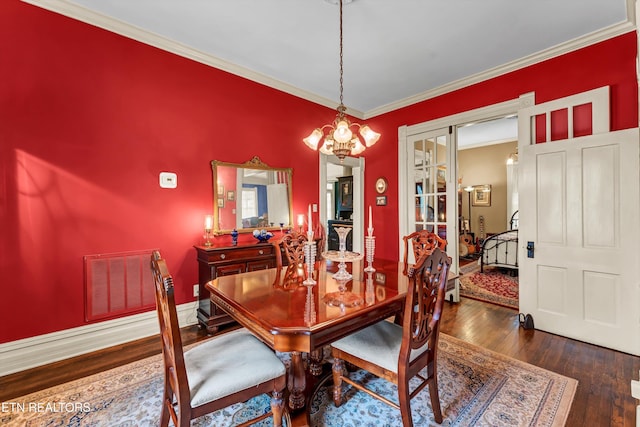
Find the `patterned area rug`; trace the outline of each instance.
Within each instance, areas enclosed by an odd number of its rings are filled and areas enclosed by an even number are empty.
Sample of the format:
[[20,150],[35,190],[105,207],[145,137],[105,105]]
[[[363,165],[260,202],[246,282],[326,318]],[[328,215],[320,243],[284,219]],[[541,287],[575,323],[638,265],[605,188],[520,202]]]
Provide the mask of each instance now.
[[[438,373],[440,400],[445,419],[442,426],[561,426],[565,423],[577,385],[577,381],[478,347],[441,333],[438,360]],[[15,399],[10,402],[1,402],[0,424],[10,426],[78,426],[113,427],[158,426],[162,389],[162,361],[160,356],[154,356],[131,364]],[[346,401],[337,409],[331,401],[330,387],[321,387],[312,402],[311,415],[313,426],[389,426],[402,425],[398,411],[381,403],[364,393],[345,388]],[[243,404],[237,404],[195,420],[191,426],[233,426],[269,407],[269,396],[261,396]],[[428,388],[412,399],[412,414],[415,426],[435,426],[429,403]],[[350,376],[367,380],[369,386],[397,402],[395,387],[362,371],[356,371]],[[270,420],[265,420],[260,426],[272,425]]]
[[518,277],[509,275],[510,270],[496,267],[484,267],[483,272],[480,272],[480,267],[475,261],[460,268],[460,295],[471,298],[515,309],[519,309],[519,286]]

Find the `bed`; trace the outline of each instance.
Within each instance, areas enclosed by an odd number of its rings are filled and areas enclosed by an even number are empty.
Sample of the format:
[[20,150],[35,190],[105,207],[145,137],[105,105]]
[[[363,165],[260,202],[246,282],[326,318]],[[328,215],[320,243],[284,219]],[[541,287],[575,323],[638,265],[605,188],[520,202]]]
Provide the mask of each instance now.
[[484,266],[494,266],[518,270],[518,210],[511,216],[510,223],[510,229],[501,233],[496,234],[489,237],[483,242],[480,259],[480,271],[483,272]]

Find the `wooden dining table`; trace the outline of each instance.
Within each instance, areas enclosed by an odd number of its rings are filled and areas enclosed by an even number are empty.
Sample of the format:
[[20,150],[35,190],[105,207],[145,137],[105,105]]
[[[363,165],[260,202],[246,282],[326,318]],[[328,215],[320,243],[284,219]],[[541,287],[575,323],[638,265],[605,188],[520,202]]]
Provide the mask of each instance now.
[[[393,261],[376,259],[373,264],[375,272],[365,272],[362,259],[349,264],[348,269],[354,277],[347,282],[335,280],[332,276],[337,270],[337,263],[326,260],[316,261],[313,276],[317,283],[313,285],[302,284],[306,277],[304,266],[293,265],[219,277],[206,284],[211,300],[225,311],[234,319],[274,350],[290,353],[291,357],[289,376],[289,407],[295,412],[307,407],[314,388],[307,379],[322,375],[323,348],[341,338],[382,320],[401,313],[410,280],[402,274],[403,264]],[[340,296],[341,286],[349,297],[347,301],[357,300],[354,306],[344,306],[336,302],[336,296]],[[304,368],[303,352],[309,354],[309,371]]]

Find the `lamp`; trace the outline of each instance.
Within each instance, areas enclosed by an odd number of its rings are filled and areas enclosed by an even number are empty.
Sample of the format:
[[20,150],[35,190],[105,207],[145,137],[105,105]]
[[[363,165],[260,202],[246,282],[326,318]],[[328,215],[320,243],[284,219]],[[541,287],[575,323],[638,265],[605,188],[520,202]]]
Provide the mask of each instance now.
[[213,228],[213,216],[211,215],[206,215],[205,218],[204,225],[205,237],[205,241],[204,245],[209,248],[212,244],[211,240],[211,236]]
[[511,165],[518,162],[518,154],[516,151],[515,153],[511,153],[506,161],[507,165]]
[[[337,115],[333,123],[324,125],[320,128],[316,128],[309,136],[303,139],[304,143],[310,148],[321,152],[328,155],[332,154],[338,157],[342,163],[346,156],[361,154],[365,149],[374,145],[380,137],[380,134],[373,131],[369,126],[356,123],[351,123],[345,115],[346,108],[343,103],[343,2],[346,0],[339,0],[339,9],[340,69],[340,103],[337,109]],[[358,132],[354,132],[351,128],[357,128]]]

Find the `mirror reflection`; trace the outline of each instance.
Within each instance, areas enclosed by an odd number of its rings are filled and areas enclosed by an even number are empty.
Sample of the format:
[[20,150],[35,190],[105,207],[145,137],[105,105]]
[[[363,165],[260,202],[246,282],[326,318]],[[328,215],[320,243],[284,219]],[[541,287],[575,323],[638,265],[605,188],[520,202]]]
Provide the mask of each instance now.
[[288,228],[292,226],[292,201],[291,182],[292,172],[291,168],[274,168],[264,164],[257,156],[242,164],[227,163],[216,160],[212,161],[214,196],[214,230],[218,233],[228,233],[235,228],[240,232],[250,232],[255,229],[273,229]]

